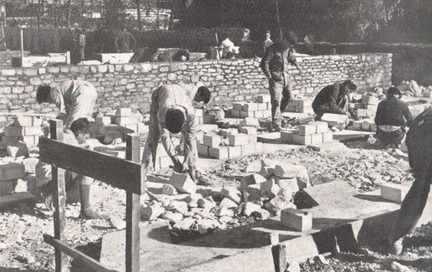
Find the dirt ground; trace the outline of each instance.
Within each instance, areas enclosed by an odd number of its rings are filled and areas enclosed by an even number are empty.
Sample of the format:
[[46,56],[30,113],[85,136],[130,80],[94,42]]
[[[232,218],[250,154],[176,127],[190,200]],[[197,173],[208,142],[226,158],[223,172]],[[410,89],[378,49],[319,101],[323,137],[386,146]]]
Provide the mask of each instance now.
[[[284,159],[291,163],[307,166],[312,185],[338,180],[344,180],[360,191],[368,191],[378,188],[383,182],[394,182],[399,183],[412,181],[406,154],[399,150],[389,149],[377,149],[365,140],[347,143],[347,149],[330,151],[318,152],[308,148],[297,149],[258,156],[251,156],[233,160],[228,160],[219,167],[205,170],[203,174],[206,181],[215,187],[221,187],[226,184],[233,185],[238,185],[241,177],[245,175],[245,170],[247,166],[259,164],[261,158],[273,158]],[[34,210],[23,207],[1,212],[0,221],[0,271],[54,271],[54,251],[52,247],[43,242],[43,233],[53,235],[53,226],[52,213],[46,209],[42,203],[38,203]],[[300,264],[301,271],[432,271],[432,223],[419,227],[413,235],[405,239],[407,251],[400,256],[388,256],[368,251],[363,254],[341,253],[328,257],[323,261],[312,259]],[[83,220],[77,219],[79,212],[79,204],[67,205],[67,228],[65,234],[65,239],[70,246],[77,247],[97,259],[100,247],[100,242],[103,235],[117,230],[106,220]],[[123,219],[125,215],[125,193],[102,183],[98,183],[92,196],[96,203],[97,210],[109,214],[113,217]],[[169,174],[170,170],[159,172]]]

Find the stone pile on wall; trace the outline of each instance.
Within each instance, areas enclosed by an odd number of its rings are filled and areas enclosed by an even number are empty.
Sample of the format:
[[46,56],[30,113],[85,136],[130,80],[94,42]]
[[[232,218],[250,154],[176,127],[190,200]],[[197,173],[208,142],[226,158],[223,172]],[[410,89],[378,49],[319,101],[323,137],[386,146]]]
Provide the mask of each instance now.
[[[231,105],[235,102],[243,102],[252,101],[262,94],[268,94],[268,82],[259,67],[259,59],[237,59],[233,60],[211,60],[199,62],[173,63],[151,63],[85,66],[67,66],[32,68],[18,68],[2,69],[0,77],[0,111],[7,112],[21,112],[50,113],[58,111],[55,106],[46,104],[38,105],[35,98],[37,85],[42,84],[58,85],[66,79],[82,78],[94,84],[98,92],[96,110],[103,114],[110,112],[120,107],[129,107],[133,109],[138,109],[142,112],[148,112],[151,100],[151,93],[158,85],[182,81],[186,83],[202,84],[210,88],[212,92],[211,104]],[[354,55],[300,56],[298,61],[304,72],[301,76],[295,68],[291,66],[292,92],[306,96],[314,96],[321,88],[336,81],[350,78],[357,84],[359,91],[371,89],[375,87],[388,88],[391,84],[391,73],[392,59],[391,54],[362,54]]]

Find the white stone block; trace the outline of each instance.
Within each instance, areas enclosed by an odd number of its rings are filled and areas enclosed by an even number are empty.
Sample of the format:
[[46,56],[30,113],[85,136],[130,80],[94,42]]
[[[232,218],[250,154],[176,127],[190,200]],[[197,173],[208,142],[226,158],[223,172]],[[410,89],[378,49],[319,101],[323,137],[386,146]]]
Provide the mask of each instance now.
[[312,215],[310,212],[298,210],[291,208],[286,208],[288,209],[283,209],[281,212],[281,221],[283,225],[289,228],[299,231],[304,231],[311,230],[312,228]]

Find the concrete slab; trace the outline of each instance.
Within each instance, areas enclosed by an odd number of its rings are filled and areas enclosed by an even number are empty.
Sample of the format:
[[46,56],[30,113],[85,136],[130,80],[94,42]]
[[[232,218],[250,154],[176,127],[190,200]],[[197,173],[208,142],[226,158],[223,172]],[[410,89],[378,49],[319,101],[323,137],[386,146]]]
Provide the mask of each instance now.
[[[141,271],[274,271],[271,250],[271,243],[270,236],[278,235],[280,241],[287,246],[287,260],[303,261],[309,257],[333,250],[336,235],[340,244],[346,248],[353,247],[353,242],[364,244],[380,240],[389,229],[401,204],[383,200],[380,195],[380,190],[364,194],[360,194],[342,180],[305,189],[306,193],[316,200],[315,206],[304,209],[313,214],[313,223],[312,230],[303,232],[295,231],[283,226],[278,217],[256,222],[250,225],[222,231],[218,231],[178,244],[172,244],[169,235],[169,230],[167,226],[149,226],[142,229],[141,236]],[[101,262],[117,270],[124,271],[124,231],[107,234],[103,239],[102,243]]]
[[342,141],[347,140],[355,140],[364,138],[364,136],[371,135],[375,135],[375,132],[365,131],[360,131],[348,130],[344,129],[346,130],[338,131],[333,133],[333,139],[336,140]]

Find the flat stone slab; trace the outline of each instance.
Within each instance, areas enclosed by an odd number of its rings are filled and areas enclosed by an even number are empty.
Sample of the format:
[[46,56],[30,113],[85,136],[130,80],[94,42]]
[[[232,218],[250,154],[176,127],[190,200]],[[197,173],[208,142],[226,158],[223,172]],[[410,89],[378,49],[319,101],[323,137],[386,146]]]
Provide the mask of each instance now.
[[[380,195],[380,190],[362,194],[343,181],[336,181],[331,183],[315,186],[305,190],[314,200],[318,205],[305,209],[313,214],[313,223],[312,230],[301,232],[289,229],[281,224],[279,217],[275,217],[248,225],[232,229],[218,231],[178,244],[171,244],[168,225],[150,225],[141,229],[141,271],[274,271],[271,253],[271,243],[270,236],[277,236],[281,242],[286,245],[288,250],[287,254],[288,260],[303,261],[307,258],[323,252],[317,241],[319,236],[331,238],[339,228],[347,227],[353,237],[369,241],[381,239],[382,232],[371,232],[376,225],[382,226],[384,221],[389,226],[395,218],[394,214],[399,210],[401,204],[385,200]],[[102,241],[101,262],[119,271],[124,271],[124,255],[125,231],[120,231],[105,235]]]
[[333,133],[333,139],[336,140],[342,141],[347,140],[351,140],[362,139],[364,136],[369,135],[373,135],[377,134],[375,132],[365,131],[360,131],[348,130],[344,129],[346,130],[338,131]]
[[279,132],[270,132],[268,133],[264,133],[257,136],[257,141],[264,143],[270,143],[283,144],[285,143],[281,141],[281,133]]
[[14,193],[9,195],[1,196],[0,199],[0,210],[6,209],[14,207],[19,207],[19,204],[25,204],[29,206],[34,206],[36,203],[36,197],[30,193],[28,192],[21,192],[19,193]]
[[327,151],[337,151],[346,149],[349,148],[342,143],[338,141],[329,141],[331,142],[326,142],[318,144],[313,145],[309,145],[306,147],[309,147],[315,150],[316,151],[322,152]]

